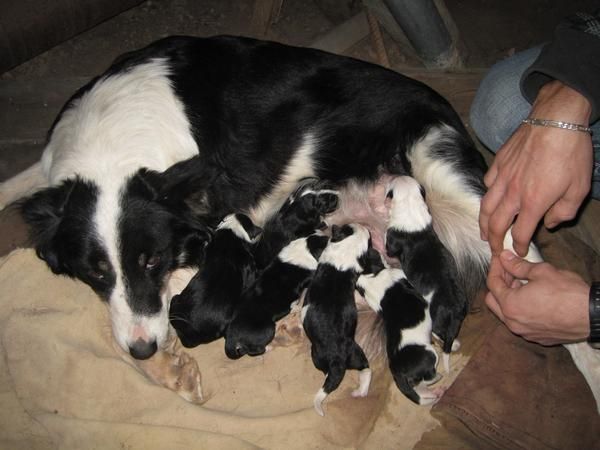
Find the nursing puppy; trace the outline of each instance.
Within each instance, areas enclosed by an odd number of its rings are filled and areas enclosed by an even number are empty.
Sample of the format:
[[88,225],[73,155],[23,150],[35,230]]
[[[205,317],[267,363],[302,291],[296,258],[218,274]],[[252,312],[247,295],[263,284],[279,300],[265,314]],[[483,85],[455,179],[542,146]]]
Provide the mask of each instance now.
[[404,272],[396,268],[387,268],[376,274],[362,275],[357,280],[357,289],[373,310],[380,314],[384,322],[388,363],[396,385],[405,396],[415,403],[422,405],[427,405],[436,402],[443,393],[442,389],[429,389],[427,386],[438,381],[440,377],[436,372],[438,356],[431,344],[432,324],[428,300],[422,297],[408,281]]
[[338,207],[338,195],[329,183],[312,178],[307,178],[300,181],[299,185],[282,206],[265,224],[261,238],[256,247],[255,252],[256,261],[259,268],[265,268],[289,242],[295,239],[308,236],[316,230],[327,226],[323,221],[324,216],[333,212]]
[[351,395],[355,397],[363,397],[367,395],[371,379],[371,370],[365,354],[355,340],[357,321],[357,313],[354,294],[356,281],[360,273],[373,270],[373,261],[381,263],[379,255],[371,249],[369,232],[365,227],[353,224],[340,227],[333,226],[330,241],[319,259],[319,264],[306,293],[301,313],[301,318],[305,332],[311,342],[311,355],[315,367],[327,376],[322,388],[318,391],[313,400],[314,408],[319,415],[324,416],[322,404],[326,397],[340,385],[347,369],[355,369],[360,371],[360,385]]
[[425,192],[416,180],[406,175],[392,179],[388,189],[388,195],[391,199],[388,228],[386,234],[386,251],[388,255],[399,259],[402,268],[410,282],[422,296],[429,298],[433,332],[443,343],[443,359],[445,371],[449,373],[449,355],[451,350],[458,350],[459,343],[455,340],[468,310],[468,299],[458,282],[458,272],[453,257],[440,241],[432,225],[432,219],[425,201]]
[[261,232],[245,214],[230,214],[218,225],[211,242],[207,245],[205,258],[201,268],[183,291],[172,298],[169,311],[170,321],[182,343],[186,347],[194,347],[200,344],[210,342],[224,336],[225,331],[230,322],[243,290],[255,280],[256,268],[252,251],[252,246]]
[[253,356],[259,355],[264,353],[268,344],[273,340],[276,326],[275,322],[289,313],[293,305],[301,296],[317,267],[318,258],[327,244],[328,236],[314,234],[307,237],[294,240],[281,250],[277,257],[260,275],[254,284],[244,292],[241,302],[226,332],[225,354],[232,359],[237,359],[246,354]]

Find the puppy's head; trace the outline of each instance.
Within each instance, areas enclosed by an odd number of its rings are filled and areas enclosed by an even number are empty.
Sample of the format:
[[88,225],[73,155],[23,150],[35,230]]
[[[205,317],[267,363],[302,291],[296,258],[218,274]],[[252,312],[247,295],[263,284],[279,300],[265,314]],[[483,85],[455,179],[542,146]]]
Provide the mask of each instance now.
[[427,390],[427,386],[435,383],[441,378],[437,373],[436,368],[438,360],[437,354],[431,345],[422,345],[412,344],[404,347],[389,359],[389,366],[395,382],[400,391],[409,399],[418,404],[429,404],[429,396]]
[[288,199],[281,209],[280,214],[285,223],[286,227],[298,230],[293,234],[297,237],[306,236],[314,231],[327,226],[323,221],[323,216],[331,213],[337,209],[339,201],[338,192],[325,182],[314,180],[316,179],[308,179],[302,181],[294,193]]
[[397,230],[409,232],[413,232],[420,231],[428,227],[431,223],[432,219],[425,200],[425,190],[414,178],[407,176],[400,176],[392,179],[387,186],[387,193],[389,212],[389,220],[388,227]]
[[348,224],[341,226],[333,225],[331,228],[331,237],[329,243],[321,255],[319,262],[329,264],[341,271],[352,270],[358,274],[363,272],[365,267],[372,268],[376,260],[375,254],[369,254],[370,242],[370,236],[369,232],[364,226],[357,224]]
[[242,304],[232,321],[229,325],[225,334],[225,354],[231,359],[238,359],[244,355],[255,356],[260,355],[265,353],[267,345],[272,341],[275,335],[275,324],[272,319],[265,311],[250,304]]
[[21,209],[24,219],[31,227],[31,238],[38,254],[55,273],[77,278],[89,285],[109,306],[114,337],[122,348],[138,359],[149,358],[165,342],[168,332],[168,300],[161,295],[165,278],[176,267],[199,264],[202,259],[205,245],[209,237],[208,229],[199,223],[189,221],[160,203],[156,185],[158,174],[141,171],[120,185],[100,184],[77,178],[68,180],[57,186],[40,191],[22,202]]

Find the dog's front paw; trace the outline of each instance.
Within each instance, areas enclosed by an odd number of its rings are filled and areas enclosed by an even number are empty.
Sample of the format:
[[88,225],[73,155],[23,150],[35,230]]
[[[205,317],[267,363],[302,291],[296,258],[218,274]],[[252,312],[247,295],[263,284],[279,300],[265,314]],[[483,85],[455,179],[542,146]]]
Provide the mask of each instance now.
[[302,341],[304,334],[302,326],[299,319],[299,314],[292,313],[287,316],[276,323],[276,329],[275,336],[272,342],[273,347],[286,347]]
[[165,386],[175,392],[186,400],[193,403],[201,403],[204,401],[201,383],[201,374],[196,360],[186,353],[182,353],[174,355],[168,376],[165,379]]

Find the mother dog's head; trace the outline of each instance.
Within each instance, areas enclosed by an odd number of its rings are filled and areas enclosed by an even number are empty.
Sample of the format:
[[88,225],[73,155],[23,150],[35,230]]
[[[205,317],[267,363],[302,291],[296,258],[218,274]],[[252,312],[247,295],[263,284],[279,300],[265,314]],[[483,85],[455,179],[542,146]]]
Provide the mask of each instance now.
[[21,203],[21,208],[24,218],[31,228],[31,236],[39,257],[44,259],[53,272],[77,278],[89,285],[109,306],[114,336],[121,347],[137,359],[149,359],[165,341],[168,333],[168,300],[162,294],[163,286],[169,273],[179,267],[200,264],[209,235],[206,226],[194,220],[179,206],[163,201],[167,196],[163,191],[163,176],[155,172],[142,170],[119,184],[99,183],[80,178],[69,179],[56,186],[41,190]]

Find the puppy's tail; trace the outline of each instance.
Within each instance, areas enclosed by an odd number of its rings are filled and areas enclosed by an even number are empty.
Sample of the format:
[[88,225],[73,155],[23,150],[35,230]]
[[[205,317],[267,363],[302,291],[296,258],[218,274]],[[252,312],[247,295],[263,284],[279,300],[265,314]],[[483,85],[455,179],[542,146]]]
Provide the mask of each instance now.
[[432,216],[434,229],[443,244],[453,256],[458,270],[459,282],[468,299],[472,299],[485,285],[485,280],[490,258],[489,244],[481,239],[478,219],[481,198],[485,190],[483,179],[485,165],[470,139],[449,125],[439,125],[430,128],[421,138],[414,143],[408,153],[413,176],[425,189],[427,203]]

